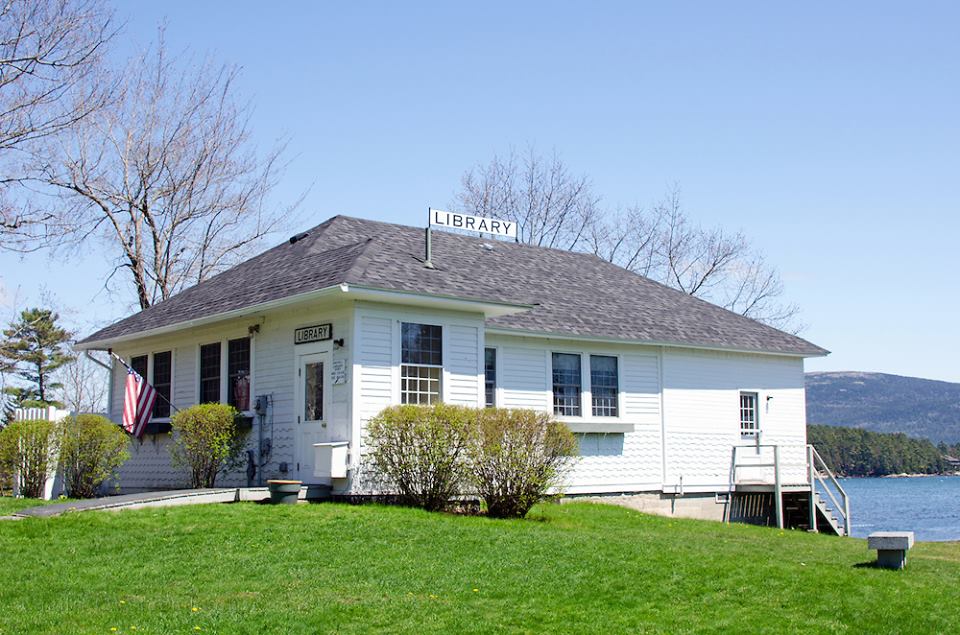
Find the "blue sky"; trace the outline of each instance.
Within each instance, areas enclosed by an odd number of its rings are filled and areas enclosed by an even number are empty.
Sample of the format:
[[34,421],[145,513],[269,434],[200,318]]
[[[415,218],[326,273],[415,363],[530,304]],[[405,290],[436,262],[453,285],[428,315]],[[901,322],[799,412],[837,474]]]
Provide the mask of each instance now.
[[[517,146],[558,151],[575,172],[588,173],[609,206],[653,203],[674,183],[679,184],[687,210],[700,222],[744,230],[782,272],[789,299],[801,305],[806,337],[834,352],[829,358],[808,361],[809,370],[868,370],[960,381],[957,264],[960,132],[958,67],[960,10],[955,4],[809,3],[779,7],[768,3],[289,3],[195,2],[118,3],[127,27],[117,51],[126,54],[155,36],[156,25],[166,19],[168,44],[242,66],[241,95],[253,101],[255,141],[265,148],[282,136],[290,136],[290,165],[275,196],[287,202],[309,187],[302,210],[304,228],[339,213],[420,225],[427,207],[447,205],[465,168]],[[130,306],[99,292],[107,268],[95,259],[0,256],[0,276],[6,299],[34,300],[39,294],[21,282],[37,274],[77,324],[92,324],[124,315]]]

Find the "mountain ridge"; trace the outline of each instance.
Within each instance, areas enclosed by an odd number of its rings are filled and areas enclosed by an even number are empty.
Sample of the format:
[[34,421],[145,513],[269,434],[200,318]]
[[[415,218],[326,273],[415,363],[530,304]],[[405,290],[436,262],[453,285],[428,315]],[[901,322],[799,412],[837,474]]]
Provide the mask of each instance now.
[[807,391],[807,423],[857,428],[886,433],[902,432],[911,436],[929,439],[934,442],[960,443],[960,383],[866,371],[816,371],[806,373],[805,380]]

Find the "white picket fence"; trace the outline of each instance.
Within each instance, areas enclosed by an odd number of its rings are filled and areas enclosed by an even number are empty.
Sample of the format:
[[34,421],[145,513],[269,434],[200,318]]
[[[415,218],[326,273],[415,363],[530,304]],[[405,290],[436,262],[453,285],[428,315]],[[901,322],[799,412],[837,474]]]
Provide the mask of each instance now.
[[[72,415],[71,411],[50,406],[45,408],[19,408],[14,410],[14,421],[37,421],[41,420],[58,421]],[[62,476],[59,469],[50,472],[46,480],[44,490],[44,499],[49,500],[59,497],[63,490]],[[15,474],[13,480],[13,490],[14,496],[20,496],[20,480],[19,475]],[[51,464],[56,465],[58,462],[54,456]]]

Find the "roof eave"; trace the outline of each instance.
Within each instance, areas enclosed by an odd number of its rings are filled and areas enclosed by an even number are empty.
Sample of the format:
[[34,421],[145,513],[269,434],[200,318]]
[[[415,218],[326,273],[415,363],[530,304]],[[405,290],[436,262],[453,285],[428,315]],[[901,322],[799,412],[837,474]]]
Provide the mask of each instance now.
[[565,334],[546,331],[537,331],[488,326],[484,329],[486,334],[502,335],[548,339],[587,341],[597,343],[624,344],[704,350],[719,352],[737,353],[804,358],[823,357],[829,355],[830,351],[818,347],[817,351],[798,352],[788,352],[771,350],[721,346],[714,344],[704,344],[692,342],[684,342],[652,340],[627,339],[599,336]]
[[115,337],[94,340],[86,339],[75,345],[76,350],[105,350],[127,342],[166,334],[272,310],[299,303],[339,294],[356,300],[427,307],[457,311],[481,313],[487,318],[506,316],[532,309],[532,305],[402,291],[342,283],[324,288],[275,300],[168,325]]

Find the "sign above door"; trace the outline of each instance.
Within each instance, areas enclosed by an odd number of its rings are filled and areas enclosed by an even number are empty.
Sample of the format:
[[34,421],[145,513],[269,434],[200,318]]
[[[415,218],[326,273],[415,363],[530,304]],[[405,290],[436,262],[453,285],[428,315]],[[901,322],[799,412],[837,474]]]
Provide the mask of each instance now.
[[301,344],[329,340],[332,338],[332,323],[322,324],[299,328],[295,329],[295,344]]

